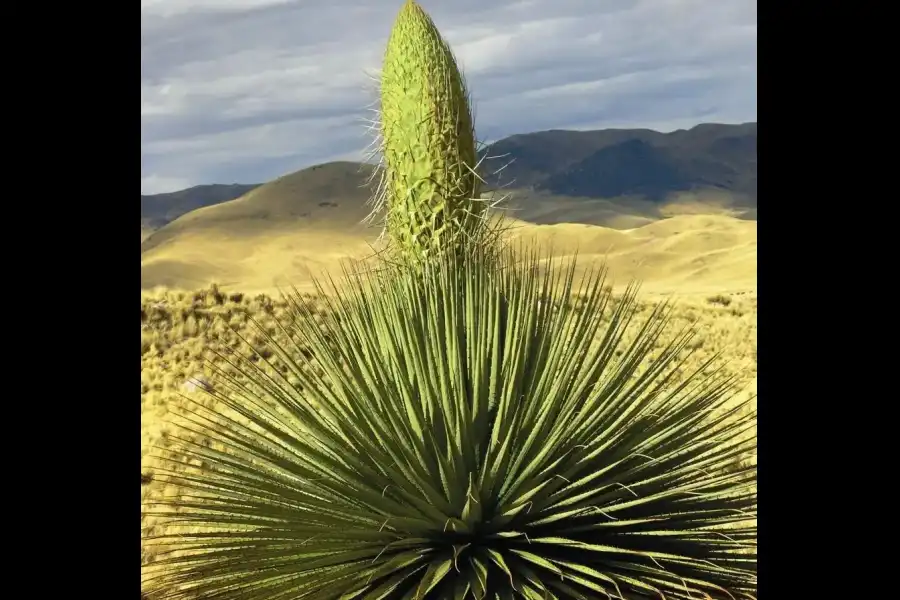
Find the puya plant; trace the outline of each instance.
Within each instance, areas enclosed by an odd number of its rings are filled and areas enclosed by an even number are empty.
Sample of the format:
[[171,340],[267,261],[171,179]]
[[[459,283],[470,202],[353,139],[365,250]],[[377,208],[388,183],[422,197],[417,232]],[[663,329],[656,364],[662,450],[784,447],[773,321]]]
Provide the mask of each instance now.
[[[285,365],[288,373],[245,359],[228,359],[237,375],[222,375],[212,392],[217,403],[197,402],[178,433],[168,436],[180,458],[154,476],[182,493],[162,500],[161,515],[174,508],[167,535],[147,542],[168,544],[168,552],[146,569],[147,597],[263,599],[646,599],[751,598],[756,586],[755,465],[736,460],[753,452],[753,413],[733,398],[735,379],[705,364],[678,378],[691,364],[689,334],[663,338],[669,312],[661,305],[637,324],[634,289],[615,299],[596,271],[575,286],[575,267],[540,269],[536,253],[504,257],[501,271],[480,252],[462,256],[446,252],[414,271],[384,270],[351,273],[342,287],[328,291],[329,316],[318,326],[312,318],[316,308],[298,295],[292,296],[292,317],[283,322],[282,344],[271,338],[272,364]],[[582,299],[580,306],[562,301],[576,291]],[[201,466],[180,471],[184,456]],[[207,443],[192,442],[191,432],[208,437]]]
[[[222,356],[224,370],[207,392],[215,402],[197,402],[171,436],[153,478],[182,492],[156,501],[158,516],[168,519],[168,533],[145,542],[162,544],[161,558],[145,569],[147,596],[160,598],[311,599],[540,599],[751,598],[756,586],[755,462],[737,462],[753,452],[753,413],[732,397],[737,382],[704,364],[682,380],[675,376],[690,363],[689,332],[662,344],[668,313],[663,305],[638,324],[633,288],[616,300],[595,271],[576,288],[574,262],[563,269],[499,245],[479,192],[469,97],[448,47],[419,5],[408,1],[400,12],[385,56],[381,111],[384,168],[380,195],[394,252],[408,268],[348,272],[343,286],[320,291],[330,310],[318,324],[314,306],[295,293],[278,341],[261,327],[275,356],[263,360]],[[576,292],[583,298],[577,311],[567,300]]]
[[409,266],[443,251],[464,252],[468,247],[495,248],[503,229],[501,220],[491,219],[490,208],[496,204],[481,197],[483,181],[478,173],[480,165],[471,99],[465,80],[452,51],[427,13],[415,1],[407,0],[398,15],[388,41],[379,82],[380,106],[373,128],[377,133],[371,154],[380,158],[379,182],[371,201],[370,222],[380,215],[384,220],[383,237],[387,238],[390,260]]

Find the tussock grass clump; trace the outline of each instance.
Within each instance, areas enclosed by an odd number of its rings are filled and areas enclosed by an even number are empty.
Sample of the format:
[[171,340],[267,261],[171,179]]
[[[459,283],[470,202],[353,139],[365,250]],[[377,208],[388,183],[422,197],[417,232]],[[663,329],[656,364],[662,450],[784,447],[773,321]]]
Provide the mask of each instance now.
[[721,294],[717,294],[707,298],[707,302],[711,304],[717,304],[727,308],[730,305],[732,300],[729,296]]

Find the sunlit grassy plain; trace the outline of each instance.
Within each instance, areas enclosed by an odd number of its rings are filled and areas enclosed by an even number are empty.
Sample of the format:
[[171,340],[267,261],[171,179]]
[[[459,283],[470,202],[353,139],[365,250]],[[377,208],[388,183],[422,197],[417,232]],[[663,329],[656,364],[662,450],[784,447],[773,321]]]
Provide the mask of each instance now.
[[[244,352],[249,350],[248,341],[264,358],[269,356],[264,337],[251,322],[253,318],[277,339],[284,339],[276,321],[286,318],[287,304],[281,297],[265,295],[224,294],[214,287],[194,292],[156,291],[142,295],[141,312],[141,410],[142,502],[155,494],[177,494],[179,490],[153,482],[155,466],[148,453],[152,445],[166,446],[166,436],[173,432],[171,419],[190,404],[185,396],[208,405],[212,401],[196,388],[214,380],[210,360],[217,360],[212,349],[228,347]],[[670,333],[674,334],[684,326],[696,326],[698,333],[691,345],[694,352],[683,373],[720,352],[728,362],[726,369],[741,376],[746,382],[745,391],[739,396],[754,394],[756,386],[756,295],[746,292],[686,298],[676,301]],[[155,518],[142,515],[142,535],[160,533]],[[146,546],[142,551],[142,564],[152,561],[157,549]],[[640,316],[647,316],[655,300],[645,300],[640,303]],[[202,443],[204,436],[193,436]]]
[[[147,515],[147,501],[160,495],[179,494],[179,489],[161,484],[150,449],[167,446],[167,436],[176,432],[172,421],[194,401],[208,405],[213,401],[198,388],[215,380],[209,360],[224,365],[214,352],[226,348],[269,356],[264,337],[251,322],[255,320],[278,340],[285,340],[277,323],[287,317],[287,305],[277,290],[292,285],[322,308],[316,318],[322,319],[326,304],[314,294],[312,279],[326,273],[338,276],[346,258],[371,256],[374,234],[357,225],[366,208],[359,199],[344,200],[345,189],[293,190],[300,176],[291,175],[266,185],[240,199],[190,212],[150,237],[142,251],[141,340],[141,375],[142,537],[163,533],[157,518]],[[642,281],[638,318],[648,316],[654,304],[668,297],[674,304],[669,337],[688,325],[696,331],[691,356],[681,375],[721,352],[727,372],[739,375],[746,386],[735,401],[756,393],[756,220],[739,219],[707,206],[693,205],[688,208],[669,207],[669,214],[631,213],[611,205],[605,226],[582,222],[586,215],[572,212],[571,221],[536,225],[521,219],[542,217],[520,212],[509,234],[513,242],[553,249],[554,257],[578,256],[577,275],[605,260],[616,292],[633,279]],[[142,564],[152,563],[160,548],[142,542]],[[201,434],[193,436],[199,443],[208,443]],[[564,221],[566,215],[555,215],[555,221]],[[302,185],[310,186],[307,173]],[[264,359],[256,363],[268,369]]]

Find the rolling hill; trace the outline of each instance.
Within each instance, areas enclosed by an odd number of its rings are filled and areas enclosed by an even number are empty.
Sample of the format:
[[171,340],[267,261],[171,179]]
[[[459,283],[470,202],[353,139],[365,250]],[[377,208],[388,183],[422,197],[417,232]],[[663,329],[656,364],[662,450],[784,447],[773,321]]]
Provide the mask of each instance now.
[[214,184],[196,186],[175,192],[141,196],[141,218],[142,240],[153,231],[182,215],[195,209],[217,204],[237,198],[258,186],[260,184],[233,184],[227,185]]
[[[299,171],[259,187],[237,199],[189,212],[153,233],[141,245],[141,283],[144,290],[156,288],[198,289],[215,282],[224,288],[248,292],[270,292],[284,285],[311,287],[313,278],[329,273],[339,275],[343,261],[371,258],[377,246],[377,229],[360,223],[367,214],[370,190],[365,185],[374,167],[351,162],[334,162]],[[676,288],[701,293],[755,288],[756,223],[711,198],[681,196],[664,204],[643,200],[610,200],[553,196],[531,190],[517,192],[508,210],[498,213],[508,220],[510,238],[553,248],[557,255],[579,254],[581,269],[606,258],[613,276],[625,283],[634,276],[650,283],[650,291]]]
[[[553,130],[512,136],[499,141],[482,151],[482,174],[489,186],[517,190],[517,209],[529,211],[528,199],[544,205],[560,198],[574,199],[573,205],[588,202],[578,213],[589,215],[598,204],[594,200],[633,205],[636,212],[686,196],[748,211],[756,208],[756,122],[738,125],[702,124],[691,129],[664,133],[643,129],[580,131]],[[195,209],[218,204],[234,199],[257,188],[260,184],[205,185],[167,194],[141,196],[142,241],[154,230]],[[336,178],[349,177],[352,182],[365,181],[348,163],[336,163],[343,166],[325,169]],[[292,191],[301,198],[317,193],[301,179],[292,178]],[[326,184],[320,175],[312,185],[344,185],[336,181]],[[371,172],[371,166],[356,167]],[[314,173],[309,168],[300,173]]]
[[365,204],[370,192],[364,187],[373,167],[351,162],[335,162],[309,168],[283,177],[254,189],[237,199],[191,211],[153,233],[141,245],[141,269],[142,289],[159,286],[183,288],[217,282],[243,281],[263,288],[272,287],[274,280],[260,286],[256,280],[281,273],[289,275],[291,280],[308,279],[307,271],[317,272],[320,267],[329,267],[342,256],[367,252],[374,237],[361,221],[369,211]]
[[[690,342],[687,362],[675,371],[679,378],[721,353],[729,359],[722,372],[748,384],[735,400],[756,394],[757,315],[756,282],[757,251],[755,123],[751,126],[701,126],[688,131],[665,134],[644,130],[588,132],[543,132],[504,139],[491,151],[501,163],[516,159],[492,185],[516,184],[485,195],[512,192],[508,207],[496,215],[507,220],[509,241],[551,248],[558,259],[578,254],[576,277],[605,261],[613,285],[620,288],[636,278],[642,281],[638,320],[642,322],[660,296],[674,297],[670,335],[689,328],[698,334]],[[294,172],[260,186],[199,186],[142,204],[141,287],[141,403],[142,539],[171,532],[150,508],[159,495],[181,493],[168,485],[150,448],[168,445],[174,425],[197,401],[211,402],[197,393],[229,365],[216,352],[231,349],[246,352],[248,342],[260,356],[273,357],[267,336],[279,334],[290,315],[279,291],[291,285],[301,292],[314,292],[313,277],[340,276],[342,265],[374,256],[378,230],[362,224],[371,190],[365,185],[376,167],[351,162],[334,162]],[[159,548],[142,542],[142,565],[159,560]],[[328,309],[324,299],[306,297],[315,303],[315,320]],[[146,218],[155,231],[145,231],[145,206],[153,208]],[[270,362],[259,360],[256,365],[266,370]],[[660,351],[667,335],[654,345]]]
[[[503,157],[485,161],[493,167],[484,169],[486,178],[492,185],[509,185],[516,188],[530,188],[558,195],[604,198],[628,196],[642,198],[657,202],[664,201],[671,193],[715,190],[729,192],[737,203],[746,206],[756,206],[757,150],[757,123],[746,123],[740,125],[702,124],[690,129],[663,133],[645,129],[621,130],[574,131],[554,130],[514,136],[498,141],[485,151],[488,156]],[[509,161],[508,165],[496,177],[489,174]]]

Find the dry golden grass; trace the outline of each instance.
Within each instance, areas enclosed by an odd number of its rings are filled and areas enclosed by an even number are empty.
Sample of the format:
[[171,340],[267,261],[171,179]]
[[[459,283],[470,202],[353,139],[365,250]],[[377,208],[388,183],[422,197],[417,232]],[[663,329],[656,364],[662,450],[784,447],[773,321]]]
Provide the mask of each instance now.
[[[224,288],[249,293],[271,293],[279,287],[293,285],[304,291],[313,291],[312,278],[340,274],[342,260],[371,257],[377,244],[377,230],[360,224],[370,211],[366,201],[372,191],[364,185],[372,167],[349,163],[331,163],[292,173],[257,188],[238,199],[188,212],[142,241],[141,264],[142,290],[155,288],[200,289],[216,282]],[[645,292],[715,293],[755,290],[757,221],[742,218],[744,210],[728,205],[728,199],[711,194],[675,194],[662,204],[636,199],[597,199],[550,196],[515,190],[506,205],[510,238],[545,247],[552,245],[556,256],[579,253],[581,269],[603,258],[608,261],[612,277],[621,284],[635,278],[646,282]]]
[[[620,285],[635,279],[645,282],[645,292],[652,293],[704,294],[753,291],[756,286],[757,222],[720,215],[680,215],[623,230],[578,223],[539,225],[508,219],[510,241],[552,249],[555,256],[579,255],[579,270],[605,261],[615,282]],[[220,228],[186,228],[165,242],[142,253],[142,288],[161,287],[181,289],[196,289],[218,282],[226,289],[255,293],[272,293],[280,287],[293,285],[304,291],[313,291],[313,279],[327,275],[340,276],[343,261],[348,259],[361,260],[373,255],[377,246],[376,235],[370,231],[346,229],[322,223],[314,227],[295,222],[290,225],[260,226],[260,230],[236,235]]]
[[681,215],[652,222],[636,228],[621,230],[578,223],[564,223],[549,225],[515,224],[508,234],[513,241],[552,249],[554,256],[578,255],[578,269],[582,271],[599,263],[605,263],[617,288],[633,280],[642,281],[644,292],[652,295],[675,293],[682,295],[751,292],[756,288],[757,222],[738,219],[729,216],[701,214],[697,215]]
[[[275,321],[286,313],[276,289],[292,285],[307,294],[313,291],[313,278],[339,275],[344,260],[372,257],[376,234],[358,223],[366,214],[366,191],[329,171],[348,169],[347,165],[324,166],[320,169],[289,175],[259,188],[241,198],[188,213],[142,240],[141,408],[142,420],[142,500],[179,491],[152,480],[155,466],[148,453],[153,445],[164,447],[174,419],[187,404],[181,393],[203,403],[211,402],[191,380],[211,380],[212,349],[224,346],[246,350],[233,328],[266,353],[262,339],[249,322],[253,317],[278,338]],[[689,324],[696,327],[694,366],[720,351],[729,362],[727,369],[744,377],[748,385],[741,397],[756,394],[756,221],[702,198],[683,197],[664,206],[548,199],[527,203],[529,209],[511,213],[509,239],[550,249],[557,258],[578,253],[578,272],[606,261],[613,286],[619,289],[634,279],[642,280],[641,313],[646,315],[655,301],[674,295],[675,309],[672,333]],[[142,535],[160,533],[157,521],[142,514]],[[142,565],[154,561],[155,549],[142,547]]]
[[[183,394],[208,406],[212,400],[198,389],[205,382],[215,381],[208,361],[216,359],[211,349],[228,347],[245,352],[249,349],[238,336],[243,336],[264,356],[268,356],[265,341],[249,320],[254,318],[275,337],[280,338],[275,322],[286,315],[286,303],[278,297],[261,294],[226,293],[213,286],[194,292],[159,290],[142,293],[141,306],[141,415],[142,501],[161,495],[176,495],[180,490],[162,485],[152,479],[156,464],[149,454],[152,446],[166,448],[173,421],[188,404]],[[740,398],[756,393],[756,295],[752,291],[685,296],[676,298],[672,335],[686,325],[695,326],[698,334],[692,343],[695,352],[686,371],[722,351],[728,361],[727,370],[744,378],[747,385]],[[142,536],[161,533],[157,519],[142,514]],[[645,295],[639,306],[639,315],[647,315],[655,302],[652,296]],[[147,546],[142,549],[142,564],[152,563],[158,548]],[[209,443],[200,436],[197,441]]]

